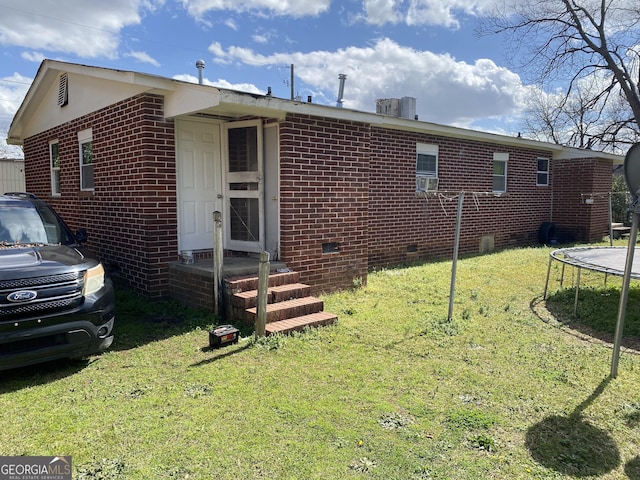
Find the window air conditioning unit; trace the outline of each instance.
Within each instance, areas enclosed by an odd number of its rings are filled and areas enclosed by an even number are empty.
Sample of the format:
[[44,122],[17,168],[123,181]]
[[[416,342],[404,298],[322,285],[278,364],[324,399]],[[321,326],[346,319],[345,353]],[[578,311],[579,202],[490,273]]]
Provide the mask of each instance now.
[[424,175],[418,175],[416,179],[416,190],[419,192],[434,192],[438,191],[438,187],[439,179],[436,177]]

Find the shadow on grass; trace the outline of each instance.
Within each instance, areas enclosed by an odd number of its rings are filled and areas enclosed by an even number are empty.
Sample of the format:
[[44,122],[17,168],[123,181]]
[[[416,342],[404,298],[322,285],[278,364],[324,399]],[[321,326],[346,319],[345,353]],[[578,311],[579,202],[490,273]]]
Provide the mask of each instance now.
[[[620,453],[614,441],[607,432],[592,425],[582,417],[582,413],[604,390],[610,381],[608,376],[583,403],[579,405],[569,416],[550,416],[529,428],[526,434],[525,444],[534,460],[544,466],[564,475],[571,475],[576,477],[601,476],[617,468],[621,462]],[[638,458],[626,464],[629,470],[638,469]]]
[[94,361],[94,359],[62,359],[0,372],[0,395],[5,393],[39,385],[43,385],[52,382],[71,376],[81,371]]
[[208,335],[206,331],[218,323],[216,315],[209,310],[189,308],[171,299],[149,299],[126,289],[118,288],[116,292],[116,319],[115,336],[111,351],[129,350],[146,344],[176,336],[198,329],[203,329],[203,346],[208,344]]
[[[541,320],[556,326],[581,338],[593,339],[606,344],[613,345],[620,301],[620,287],[581,287],[579,292],[578,299],[577,315],[574,314],[575,296],[575,288],[563,289],[550,294],[545,301],[540,297],[536,297],[530,304],[531,309]],[[622,348],[640,353],[640,289],[637,285],[633,285],[629,292],[623,333]]]
[[212,363],[214,362],[241,352],[253,346],[247,341],[244,345],[240,346],[232,346],[222,347],[219,349],[209,347],[205,347],[201,349],[204,352],[212,352],[216,354],[209,358],[200,361],[189,366],[192,367],[197,367]]
[[[150,343],[186,333],[196,329],[202,329],[203,347],[208,346],[208,329],[217,324],[217,317],[209,310],[188,308],[172,300],[152,300],[136,294],[130,290],[121,287],[116,289],[116,318],[114,332],[114,341],[109,351],[129,350]],[[32,386],[46,384],[76,374],[94,362],[99,361],[100,356],[93,356],[87,359],[77,360],[61,360],[34,365],[13,370],[0,372],[0,393],[18,390]]]
[[624,471],[628,478],[632,480],[640,480],[640,456],[637,456],[625,464]]

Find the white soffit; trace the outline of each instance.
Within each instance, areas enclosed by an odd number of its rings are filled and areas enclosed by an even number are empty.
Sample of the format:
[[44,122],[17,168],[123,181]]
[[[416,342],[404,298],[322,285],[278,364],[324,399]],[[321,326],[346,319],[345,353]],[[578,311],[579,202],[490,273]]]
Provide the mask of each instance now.
[[221,96],[219,90],[213,87],[186,83],[175,83],[175,89],[165,94],[165,118],[174,118],[181,115],[187,115],[208,109],[217,107],[220,103]]

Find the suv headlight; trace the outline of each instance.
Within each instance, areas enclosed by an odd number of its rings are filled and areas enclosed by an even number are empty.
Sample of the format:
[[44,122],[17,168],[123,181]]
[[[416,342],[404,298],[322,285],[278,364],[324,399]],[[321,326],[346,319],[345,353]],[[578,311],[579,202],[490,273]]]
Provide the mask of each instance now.
[[84,280],[84,284],[83,295],[85,296],[94,293],[100,289],[104,284],[104,279],[105,273],[102,264],[98,264],[97,266],[89,269],[85,272]]

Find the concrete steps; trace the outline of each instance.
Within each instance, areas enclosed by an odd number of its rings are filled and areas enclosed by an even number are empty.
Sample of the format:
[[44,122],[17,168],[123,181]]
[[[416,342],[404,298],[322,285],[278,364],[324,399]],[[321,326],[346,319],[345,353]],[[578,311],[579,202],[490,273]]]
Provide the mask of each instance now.
[[[330,313],[324,312],[324,304],[321,299],[311,296],[311,286],[299,282],[299,274],[295,272],[279,272],[269,275],[269,286],[267,291],[266,324],[266,335],[277,333],[287,334],[294,331],[301,331],[307,327],[315,327],[333,324],[337,321],[337,316]],[[257,295],[258,277],[253,276],[225,280],[229,297],[230,313],[232,321],[239,321],[246,324],[254,325],[257,317]]]
[[623,224],[625,223],[611,223],[611,231],[614,239],[624,238],[628,238],[631,228]]

